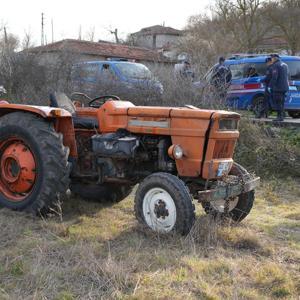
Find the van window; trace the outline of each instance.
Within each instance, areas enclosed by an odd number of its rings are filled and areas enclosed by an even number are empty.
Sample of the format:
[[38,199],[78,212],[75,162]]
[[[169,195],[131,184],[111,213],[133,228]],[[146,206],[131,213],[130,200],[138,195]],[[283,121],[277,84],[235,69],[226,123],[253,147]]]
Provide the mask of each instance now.
[[141,79],[151,79],[152,77],[152,75],[149,69],[145,66],[141,64],[127,63],[115,63],[116,66],[124,76],[128,78]]
[[88,80],[95,80],[96,77],[98,72],[99,64],[78,64],[73,67],[72,74],[72,78],[75,80],[79,80],[83,79]]
[[250,68],[255,68],[255,70],[258,76],[264,76],[266,73],[266,67],[267,67],[265,63],[242,63],[244,64],[239,64],[229,65],[229,67],[232,73],[232,79],[240,79],[249,77],[249,75],[248,73]]
[[100,78],[101,80],[109,82],[116,79],[115,75],[109,64],[103,64],[103,68],[102,69]]

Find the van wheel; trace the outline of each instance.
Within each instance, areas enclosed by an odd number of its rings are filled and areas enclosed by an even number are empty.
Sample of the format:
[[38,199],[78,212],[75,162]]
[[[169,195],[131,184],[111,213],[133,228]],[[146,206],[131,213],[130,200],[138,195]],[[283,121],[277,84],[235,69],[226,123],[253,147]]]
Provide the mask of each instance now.
[[288,111],[288,115],[293,118],[300,118],[300,112],[298,111]]
[[170,174],[161,172],[153,174],[145,178],[143,182],[139,186],[135,198],[135,214],[138,221],[154,231],[164,233],[176,232],[183,235],[188,234],[194,223],[195,219],[195,207],[188,189],[184,182],[177,177]]
[[256,97],[253,101],[252,109],[256,118],[259,118],[264,109],[264,96],[260,96]]

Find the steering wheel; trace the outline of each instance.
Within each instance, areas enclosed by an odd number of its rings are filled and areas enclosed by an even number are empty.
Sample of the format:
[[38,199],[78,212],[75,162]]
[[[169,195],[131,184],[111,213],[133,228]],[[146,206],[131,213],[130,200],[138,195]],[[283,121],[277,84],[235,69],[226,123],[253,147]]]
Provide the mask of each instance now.
[[121,99],[118,96],[114,95],[102,95],[104,96],[99,96],[90,101],[88,104],[89,107],[98,108],[102,105],[108,100],[115,100],[119,101]]

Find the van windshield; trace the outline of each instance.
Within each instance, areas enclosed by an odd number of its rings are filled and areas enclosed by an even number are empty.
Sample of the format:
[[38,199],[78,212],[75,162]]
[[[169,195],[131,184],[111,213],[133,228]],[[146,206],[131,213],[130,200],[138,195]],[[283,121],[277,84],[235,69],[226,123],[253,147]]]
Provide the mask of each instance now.
[[143,79],[150,79],[153,77],[152,74],[149,69],[145,66],[141,64],[129,63],[115,63],[116,67],[119,69],[123,76],[128,77],[126,78]]
[[[230,68],[232,73],[232,79],[240,79],[250,77],[249,74],[249,70],[252,68],[256,69],[255,70],[256,76],[264,76],[266,72],[267,67],[265,63],[245,63],[241,64],[229,65]],[[292,80],[300,80],[300,61],[286,61],[282,60],[288,65],[289,73],[289,79]]]

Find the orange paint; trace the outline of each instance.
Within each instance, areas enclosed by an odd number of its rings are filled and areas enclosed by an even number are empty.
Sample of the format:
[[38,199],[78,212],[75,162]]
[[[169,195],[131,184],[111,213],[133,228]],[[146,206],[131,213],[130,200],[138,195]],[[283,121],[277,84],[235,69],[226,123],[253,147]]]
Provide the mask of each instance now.
[[[182,108],[133,106],[132,103],[123,101],[108,101],[99,109],[98,114],[100,128],[100,132],[114,132],[120,128],[126,129],[133,133],[160,135],[166,135],[171,136],[172,143],[180,145],[184,151],[184,157],[176,161],[177,171],[180,176],[189,176],[193,177],[201,175],[204,179],[211,178],[216,178],[217,170],[220,162],[224,161],[232,165],[232,159],[235,143],[239,136],[238,130],[226,131],[220,131],[218,120],[223,118],[238,119],[241,117],[236,113],[225,111],[202,110],[198,109]],[[214,157],[217,152],[225,147],[228,147],[226,160]],[[205,145],[206,136],[212,118],[212,125],[210,129],[209,138],[209,143]],[[203,163],[203,152],[206,145],[207,148],[206,153]],[[224,142],[228,145],[223,146]]]
[[29,149],[24,142],[18,139],[11,138],[5,141],[0,145],[0,149],[2,153],[0,164],[2,170],[0,184],[0,190],[2,193],[13,201],[22,201],[26,197],[27,197],[34,185],[36,177],[36,165],[33,153]]
[[84,129],[74,128],[71,114],[64,110],[50,107],[30,106],[4,103],[0,105],[0,116],[13,111],[25,111],[40,115],[41,117],[52,120],[55,124],[55,129],[59,132],[63,134],[63,141],[64,145],[69,147],[71,157],[78,157],[76,139],[76,133],[80,134],[84,131],[90,136],[96,132],[101,133],[108,133],[117,131],[119,129],[125,129],[134,134],[140,134],[170,136],[173,144],[180,145],[183,150],[184,154],[183,158],[175,160],[177,169],[179,175],[189,177],[216,178],[220,162],[228,162],[228,173],[233,163],[232,158],[236,142],[239,136],[238,130],[220,130],[219,121],[222,119],[239,120],[240,116],[236,113],[225,111],[203,110],[184,107],[177,108],[167,107],[157,107],[135,106],[130,102],[126,101],[107,101],[99,108],[81,107],[77,104],[76,111],[76,117],[89,118],[94,118],[98,120],[99,129]]

